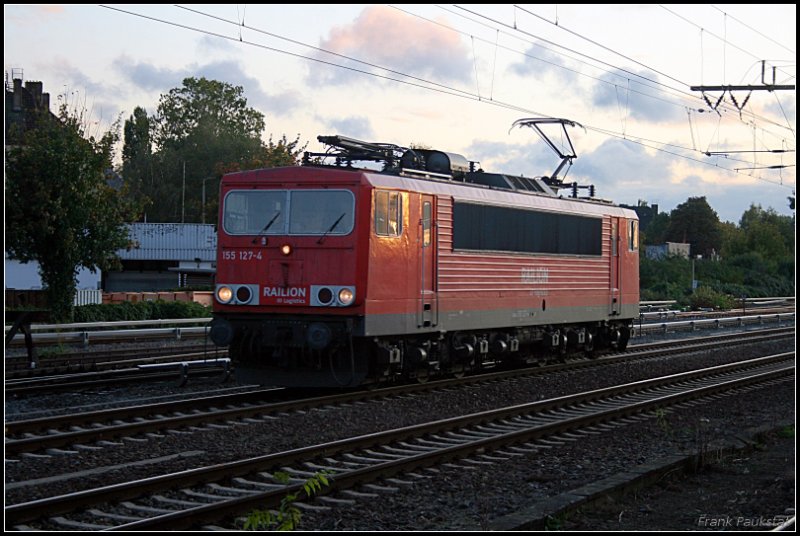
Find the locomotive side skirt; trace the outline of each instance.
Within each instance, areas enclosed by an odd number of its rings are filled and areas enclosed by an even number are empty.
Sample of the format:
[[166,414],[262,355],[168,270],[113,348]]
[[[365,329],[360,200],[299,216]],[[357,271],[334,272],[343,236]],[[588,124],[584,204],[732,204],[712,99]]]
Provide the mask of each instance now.
[[[358,320],[354,327],[354,335],[370,337],[396,335],[400,333],[429,333],[474,330],[484,330],[536,326],[553,326],[602,322],[608,318],[608,306],[604,305],[593,307],[589,306],[549,308],[545,311],[534,309],[510,309],[494,310],[462,309],[448,312],[444,311],[439,314],[440,321],[437,326],[423,327],[418,326],[418,317],[417,313],[379,314],[370,314]],[[622,312],[619,318],[624,319],[638,316],[639,306],[626,305],[621,307]]]

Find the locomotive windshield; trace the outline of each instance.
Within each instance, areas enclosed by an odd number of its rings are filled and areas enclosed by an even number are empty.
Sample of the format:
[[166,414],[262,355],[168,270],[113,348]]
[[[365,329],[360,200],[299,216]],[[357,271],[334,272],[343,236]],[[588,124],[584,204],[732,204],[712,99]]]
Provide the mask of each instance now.
[[354,223],[354,195],[349,190],[232,190],[225,196],[223,214],[223,228],[226,233],[233,235],[346,235],[352,231]]

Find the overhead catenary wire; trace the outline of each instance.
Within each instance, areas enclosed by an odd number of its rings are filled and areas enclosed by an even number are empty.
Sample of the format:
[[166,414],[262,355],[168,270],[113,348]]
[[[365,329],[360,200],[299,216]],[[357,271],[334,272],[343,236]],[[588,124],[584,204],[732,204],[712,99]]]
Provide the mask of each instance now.
[[[578,76],[588,78],[602,84],[610,85],[615,88],[619,85],[612,81],[588,74],[528,53],[503,45],[497,44],[457,29],[435,20],[419,15],[396,6],[390,5],[393,9],[462,35],[485,43],[497,48],[511,52],[572,73]],[[685,104],[678,103],[638,90],[629,87],[628,91],[677,107],[684,107]],[[615,76],[619,76],[619,74],[574,58],[566,56],[570,58]],[[546,51],[556,52],[538,43],[525,40],[529,44],[542,48]],[[628,83],[632,81],[646,87],[662,91],[657,88],[629,79],[625,79]],[[696,100],[696,95],[689,93],[683,93],[686,97]],[[463,15],[441,8],[462,18]],[[500,35],[500,28],[492,28]],[[513,37],[507,31],[502,34]]]
[[[569,49],[529,32],[523,32],[519,28],[515,17],[513,30],[535,38],[560,48],[577,54],[628,74],[635,78],[654,83],[656,86],[650,86],[640,81],[633,80],[629,78],[625,79],[629,85],[632,81],[647,87],[661,91],[657,86],[666,88],[694,101],[703,99],[696,94],[672,87],[660,82],[602,61],[586,54]],[[550,61],[501,45],[503,49],[549,64],[553,66],[599,82],[617,87],[616,83],[584,73]],[[550,49],[536,42],[517,37],[508,32],[502,32],[506,35],[525,41],[533,46],[537,46],[557,54],[562,54],[571,59],[604,71],[615,76],[620,76],[619,73],[614,72]],[[389,6],[400,11],[428,22],[461,34],[469,36],[470,34],[461,31],[442,23],[405,10],[396,6]],[[630,88],[629,91],[675,106],[684,107],[684,103],[677,103],[643,92]],[[496,28],[485,23],[471,19],[462,14],[441,6],[437,6],[442,10],[491,29],[496,30]],[[768,118],[751,113],[746,111],[748,115],[781,128],[787,127]],[[509,28],[510,26],[475,12],[471,13]],[[723,101],[721,105],[726,108],[734,108]],[[643,64],[646,68],[655,72],[655,70]],[[514,13],[516,18],[516,5]],[[688,84],[681,82],[684,86]]]
[[[391,71],[392,73],[418,81],[419,83],[360,69],[289,51],[195,27],[184,24],[130,11],[116,7],[101,5],[101,7],[130,15],[223,39],[238,42],[261,49],[356,72],[362,74],[452,96],[468,99],[524,113],[548,117],[548,114],[510,103],[494,100],[481,99],[479,95],[397,71]],[[587,126],[587,128],[603,134],[643,145],[650,148],[734,173],[742,173],[726,167],[689,157],[685,155],[654,146],[648,145],[606,129]],[[295,43],[356,61],[361,61],[296,41]],[[672,146],[690,152],[695,150],[673,144],[662,144],[666,146]],[[773,182],[763,178],[746,173],[744,174],[759,180]],[[197,12],[226,22],[230,22],[215,16]],[[376,68],[389,70],[371,63]],[[262,32],[264,31],[249,27],[250,29]],[[238,21],[232,24],[240,25]]]
[[[553,23],[545,18],[531,11],[516,5],[515,6],[516,8],[547,23],[552,24],[561,30],[569,33],[605,50],[621,57],[646,69],[683,85],[689,85],[684,82],[672,76],[651,67],[631,57],[622,53],[612,49],[593,39],[587,37],[564,26],[563,24]],[[656,81],[652,81],[655,83],[660,83]]]
[[[399,8],[395,8],[402,12],[445,27],[450,30],[466,36],[470,38],[473,45],[473,65],[475,65],[475,73],[477,92],[473,94],[456,88],[411,75],[369,62],[355,58],[351,56],[327,50],[317,46],[304,43],[275,33],[252,27],[250,29],[269,36],[280,39],[321,52],[333,55],[339,57],[358,63],[387,71],[400,76],[409,77],[422,82],[432,84],[453,91],[461,91],[465,94],[476,100],[481,101],[486,100],[481,97],[477,70],[474,46],[474,36],[442,24],[408,12]],[[239,24],[237,22],[232,21],[191,8],[180,6],[175,6],[182,9],[217,20],[231,24]],[[681,105],[646,94],[642,92],[638,92],[630,88],[631,79],[628,79],[627,93],[633,92],[637,93],[678,106]],[[498,105],[521,111],[530,112],[526,108],[498,101]],[[619,85],[594,77],[589,77],[601,82],[613,85],[618,92]],[[623,125],[622,137],[625,137],[625,129]],[[538,112],[532,112],[544,116],[549,115]],[[695,95],[689,94],[694,99]],[[689,150],[687,147],[682,149]],[[482,41],[489,43],[487,40]]]
[[725,14],[740,24],[777,45],[792,53],[792,54],[796,54],[795,50],[793,50],[787,47],[769,36],[754,28],[730,14],[717,7],[718,6],[711,5],[711,7]]
[[[476,16],[487,20],[495,24],[508,28],[525,35],[529,36],[570,52],[592,60],[625,73],[635,78],[641,79],[658,86],[662,86],[685,96],[693,100],[701,100],[701,97],[693,93],[669,86],[659,81],[609,63],[589,55],[561,45],[525,30],[520,29],[516,20],[513,28],[508,24],[483,14],[456,5],[455,7]],[[787,128],[781,124],[764,117],[755,115],[751,112],[746,112],[750,116],[756,118],[774,125],[780,128]],[[677,80],[682,85],[687,87],[691,84]],[[645,65],[645,67],[653,72],[658,72],[658,71]],[[458,14],[446,8],[440,8],[454,14]],[[724,106],[729,107],[726,102],[721,104]],[[492,29],[494,27],[486,25]]]
[[[553,66],[576,74],[577,75],[592,79],[600,83],[612,85],[618,94],[620,85],[605,79],[596,77],[547,60],[506,46],[500,45],[500,47],[513,53],[521,55]],[[420,19],[432,24],[468,37],[471,39],[481,39],[470,34],[452,27],[440,21],[431,19],[395,6],[390,6],[397,10],[406,14]],[[720,107],[724,110],[729,109],[734,109],[741,116],[742,110],[723,101],[721,95],[716,105],[710,104],[705,96],[700,97],[694,93],[689,93],[679,90],[675,90],[693,101],[701,99],[708,103],[709,107],[721,115],[717,108]],[[685,104],[673,102],[669,100],[658,97],[651,94],[636,90],[630,87],[631,82],[641,84],[643,83],[629,78],[625,79],[627,83],[626,94],[634,93],[675,106],[687,108]],[[500,29],[483,22],[468,17],[459,12],[455,12],[445,7],[439,6],[440,8],[449,13],[475,23],[487,27],[499,33]],[[529,40],[518,37],[508,32],[503,32],[504,34],[542,48],[553,53],[559,53],[540,44]],[[783,128],[787,128],[786,126],[748,111],[747,114],[753,118],[757,118],[764,122]],[[577,59],[566,56],[581,62],[619,77],[618,74]],[[515,31],[519,30],[516,18],[516,11],[517,7],[515,5],[514,14],[515,19],[513,27]],[[656,84],[671,90],[676,89],[656,81]],[[653,86],[644,85],[647,87],[661,91]],[[701,32],[701,48],[702,46],[702,30]],[[584,57],[591,58],[590,56],[583,54]],[[716,128],[718,129],[720,125],[719,121]],[[703,112],[702,108],[696,111]],[[793,131],[789,125],[789,130]],[[527,35],[533,35],[528,32]],[[487,40],[482,41],[489,43]]]
[[[719,36],[707,29],[690,20],[684,16],[668,8],[663,5],[659,5],[661,8],[687,23],[700,29],[726,44],[758,60],[762,60],[765,58],[760,57],[745,49],[727,40],[727,38]],[[715,7],[727,17],[731,17],[729,14]],[[784,73],[790,76],[789,73]]]

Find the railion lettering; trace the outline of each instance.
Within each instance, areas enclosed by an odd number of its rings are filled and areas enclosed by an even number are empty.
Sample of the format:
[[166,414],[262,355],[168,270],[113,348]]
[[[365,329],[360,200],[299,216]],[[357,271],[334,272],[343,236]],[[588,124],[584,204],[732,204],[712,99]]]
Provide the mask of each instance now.
[[282,297],[305,298],[307,290],[306,288],[298,287],[264,287],[263,294],[266,297]]

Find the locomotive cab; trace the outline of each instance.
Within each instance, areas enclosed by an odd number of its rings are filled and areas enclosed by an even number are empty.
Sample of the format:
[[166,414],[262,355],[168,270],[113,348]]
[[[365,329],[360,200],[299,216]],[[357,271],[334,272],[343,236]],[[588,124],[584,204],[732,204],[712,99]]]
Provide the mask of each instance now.
[[359,244],[363,239],[358,220],[371,214],[360,209],[364,192],[360,174],[346,171],[325,174],[322,180],[318,169],[294,167],[258,170],[226,175],[221,184],[219,244],[215,293],[215,315],[209,336],[216,345],[229,346],[238,374],[247,382],[286,384],[279,374],[297,376],[296,369],[304,369],[304,384],[347,385],[360,383],[365,373],[351,358],[352,348],[349,336],[355,319],[363,313],[363,296],[366,284],[358,267],[365,262]]

